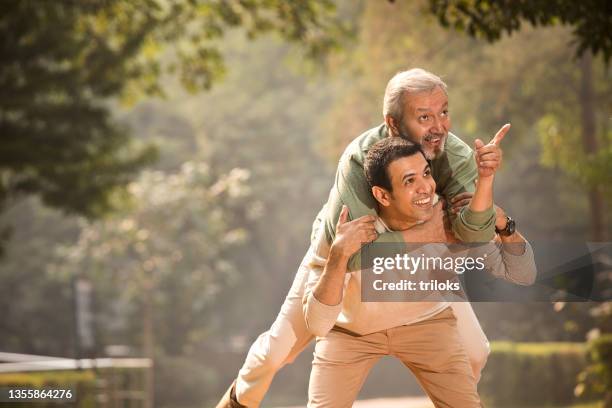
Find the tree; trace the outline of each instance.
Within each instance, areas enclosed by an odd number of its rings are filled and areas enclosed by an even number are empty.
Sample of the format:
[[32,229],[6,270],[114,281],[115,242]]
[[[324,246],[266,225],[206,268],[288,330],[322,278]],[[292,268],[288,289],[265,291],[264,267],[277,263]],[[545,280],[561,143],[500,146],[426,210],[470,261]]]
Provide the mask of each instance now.
[[[217,285],[221,290],[215,297],[213,312],[198,320],[198,327],[190,336],[194,341],[184,350],[192,361],[217,368],[209,384],[219,387],[208,396],[220,394],[238,369],[252,340],[270,325],[288,291],[301,259],[308,246],[310,230],[313,218],[325,200],[333,179],[333,168],[325,163],[313,148],[321,132],[318,124],[335,96],[334,89],[328,77],[304,75],[302,62],[290,45],[270,37],[248,41],[237,31],[225,39],[226,63],[232,68],[222,82],[208,92],[191,95],[180,93],[170,96],[168,101],[158,101],[139,104],[133,111],[123,116],[133,129],[134,137],[157,138],[162,148],[156,168],[172,169],[180,162],[189,160],[207,163],[214,177],[222,176],[237,167],[248,169],[250,176],[247,183],[252,195],[245,203],[245,211],[235,213],[230,217],[248,232],[248,242],[228,255],[238,272],[231,285]],[[291,389],[285,387],[282,395],[291,395],[294,390],[301,395],[304,378],[298,377]],[[178,322],[169,314],[162,316],[161,326],[174,327]],[[257,218],[244,218],[247,212],[259,214]],[[172,292],[172,287],[163,287],[168,293]]]
[[[312,148],[319,134],[318,122],[335,95],[326,77],[305,76],[295,48],[273,35],[250,40],[238,29],[223,40],[225,61],[231,71],[209,91],[190,95],[180,89],[172,89],[174,78],[164,77],[159,83],[170,91],[167,100],[148,100],[130,108],[114,104],[112,117],[131,134],[136,144],[154,143],[159,149],[159,159],[140,175],[128,190],[134,195],[125,207],[95,223],[32,205],[32,210],[16,218],[15,211],[24,212],[23,201],[0,219],[16,228],[5,259],[0,265],[0,280],[7,282],[0,296],[0,302],[10,311],[2,323],[4,348],[11,351],[71,356],[71,297],[67,283],[73,273],[93,273],[99,345],[124,344],[137,347],[140,356],[145,300],[151,299],[156,354],[156,381],[171,381],[156,389],[156,401],[163,406],[176,406],[178,400],[188,399],[194,405],[221,393],[243,358],[243,348],[270,323],[290,285],[301,257],[307,248],[312,219],[324,201],[334,173]],[[249,196],[232,204],[223,193],[212,202],[194,194],[192,189],[168,189],[168,201],[175,195],[189,194],[191,198],[167,206],[167,213],[153,207],[151,200],[130,188],[150,180],[149,186],[163,190],[169,178],[183,179],[183,162],[206,164],[206,174],[201,185],[209,187],[229,174],[240,175],[247,169],[249,177],[235,184],[248,188]],[[145,286],[137,267],[148,258],[129,264],[123,249],[135,248],[121,228],[123,220],[131,220],[152,234],[144,244],[163,259],[169,259],[167,250],[153,243],[190,247],[180,262],[152,272],[157,278],[150,297],[141,296]],[[188,229],[198,241],[189,246],[183,240],[188,231],[179,232],[173,223],[187,213],[187,206],[200,211],[192,216],[200,221]],[[199,374],[190,380],[166,368],[180,360]],[[245,243],[231,245],[222,239],[231,230],[233,237],[250,237]],[[70,237],[58,239],[59,232],[71,224],[75,229]],[[95,250],[112,247],[112,256]],[[212,214],[220,215],[223,222],[213,223]],[[186,386],[197,381],[197,394]],[[28,222],[41,224],[41,228],[24,227]],[[26,324],[20,323],[22,315],[31,317]],[[24,336],[35,341],[19,343]],[[50,212],[56,217],[49,221],[45,215]],[[296,382],[300,393],[304,380]],[[36,315],[46,316],[44,321],[32,317]],[[88,236],[93,230],[103,236]],[[153,179],[151,169],[160,177]]]
[[[192,330],[207,330],[202,323],[210,319],[211,303],[222,286],[236,277],[230,254],[238,250],[247,237],[247,232],[235,222],[236,215],[248,208],[244,203],[257,204],[250,200],[251,190],[247,184],[249,172],[242,169],[235,169],[220,178],[213,178],[207,165],[185,162],[177,172],[144,171],[137,181],[129,184],[135,202],[130,209],[95,222],[84,221],[78,241],[59,250],[63,257],[54,265],[57,272],[68,276],[83,275],[97,283],[98,297],[115,296],[115,302],[102,302],[101,318],[127,322],[127,331],[112,332],[113,324],[100,324],[104,331],[102,339],[112,335],[125,341],[132,340],[140,333],[137,322],[148,302],[158,312],[153,315],[158,322],[156,332],[161,349],[170,354],[181,354],[189,345],[190,337],[199,337]],[[134,310],[124,309],[116,316],[116,304],[142,306]],[[242,214],[247,219],[254,215]]]
[[572,26],[574,39],[577,44],[577,55],[580,56],[589,51],[596,55],[601,53],[607,63],[612,55],[612,37],[610,30],[612,23],[612,7],[607,0],[586,0],[582,1],[564,0],[528,0],[524,1],[506,0],[429,0],[429,7],[431,12],[438,17],[440,23],[445,27],[453,27],[458,30],[467,32],[470,36],[484,38],[491,42],[499,40],[504,32],[510,34],[521,29],[522,23],[526,21],[535,26],[549,26],[558,24]]
[[[99,327],[102,339],[125,340],[128,344],[141,343],[141,354],[155,362],[157,355],[183,355],[194,339],[206,338],[208,328],[205,323],[213,312],[217,293],[237,274],[229,254],[239,250],[246,237],[246,232],[233,222],[235,212],[245,208],[244,202],[249,199],[250,190],[246,183],[250,175],[245,170],[235,169],[223,177],[214,180],[205,164],[185,162],[176,173],[144,172],[137,182],[131,183],[129,187],[135,199],[135,206],[128,212],[83,226],[77,245],[64,247],[64,259],[57,264],[58,272],[72,276],[85,276],[94,282],[101,309]],[[150,402],[153,398],[154,382],[153,369],[146,372],[146,387]]]
[[262,0],[212,2],[192,0],[173,1],[159,0],[100,0],[57,2],[10,0],[0,5],[0,86],[3,91],[0,100],[0,208],[22,194],[39,194],[45,204],[87,216],[98,216],[113,208],[125,193],[125,187],[137,170],[155,158],[153,147],[131,144],[128,131],[114,124],[109,114],[108,98],[120,96],[125,100],[134,100],[143,94],[161,95],[165,92],[159,81],[163,75],[175,75],[188,90],[208,89],[224,73],[221,39],[230,28],[242,27],[250,38],[273,30],[286,40],[302,44],[308,56],[321,56],[338,45],[338,38],[346,32],[345,25],[335,19],[333,3],[329,0],[272,1]]

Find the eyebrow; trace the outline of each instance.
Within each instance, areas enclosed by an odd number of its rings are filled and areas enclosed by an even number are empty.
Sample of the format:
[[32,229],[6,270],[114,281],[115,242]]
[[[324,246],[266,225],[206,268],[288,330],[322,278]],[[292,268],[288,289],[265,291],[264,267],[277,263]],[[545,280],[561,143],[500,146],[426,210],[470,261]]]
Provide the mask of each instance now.
[[[430,111],[433,109],[427,108],[416,108],[416,111],[427,112],[425,111]],[[442,109],[444,109],[448,107],[449,103],[447,102],[443,105]]]
[[[415,175],[417,174],[414,172],[409,172],[411,173],[407,173],[402,176],[402,183],[405,182],[406,179]],[[428,162],[424,168],[423,167],[423,172],[427,170],[427,169],[431,169],[431,167],[429,163]]]
[[405,174],[403,175],[402,179],[402,183],[406,181],[406,179],[415,175],[417,173],[412,172],[411,173]]

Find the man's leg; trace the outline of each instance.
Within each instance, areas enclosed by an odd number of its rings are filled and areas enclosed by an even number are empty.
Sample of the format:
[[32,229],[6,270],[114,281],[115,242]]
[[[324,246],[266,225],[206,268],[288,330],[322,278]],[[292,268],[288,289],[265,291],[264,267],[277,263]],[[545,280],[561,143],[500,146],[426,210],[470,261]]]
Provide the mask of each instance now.
[[286,364],[292,362],[307,346],[313,338],[312,334],[307,330],[303,315],[302,300],[305,285],[309,272],[309,262],[313,248],[311,247],[301,263],[294,281],[277,317],[269,331],[262,333],[252,345],[236,380],[236,395],[238,402],[250,408],[259,406],[265,395],[277,371]]
[[457,329],[457,321],[450,307],[431,318],[414,324],[398,327],[388,330],[390,338],[391,354],[397,356],[415,375],[423,388],[437,408],[474,408],[481,407],[474,376],[464,347]]
[[[258,407],[265,395],[277,371],[283,366],[293,361],[307,346],[313,338],[306,327],[303,314],[302,299],[306,282],[311,269],[323,266],[321,257],[315,256],[315,251],[320,248],[320,239],[322,239],[322,220],[326,210],[325,205],[320,211],[313,223],[311,235],[311,245],[300,265],[288,294],[275,321],[269,331],[262,333],[256,340],[251,347],[236,380],[234,388],[236,399],[239,403],[250,408]],[[229,391],[217,406],[223,408],[232,406],[229,400]]]
[[464,346],[477,383],[480,380],[481,372],[485,365],[490,351],[490,346],[485,334],[482,329],[470,303],[468,302],[453,302],[451,306],[456,317],[457,321],[457,328]]
[[327,336],[317,338],[309,385],[309,397],[308,408],[350,408],[355,400],[372,366],[383,356],[388,354],[388,338],[384,331],[365,336],[356,336],[333,329]]

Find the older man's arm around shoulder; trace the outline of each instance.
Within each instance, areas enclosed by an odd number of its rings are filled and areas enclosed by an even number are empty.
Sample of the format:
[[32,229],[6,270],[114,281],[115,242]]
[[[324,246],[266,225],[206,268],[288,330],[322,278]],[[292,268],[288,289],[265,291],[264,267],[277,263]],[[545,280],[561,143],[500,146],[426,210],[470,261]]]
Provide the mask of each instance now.
[[325,336],[334,325],[342,307],[343,292],[347,278],[347,266],[351,255],[360,249],[362,244],[373,241],[377,235],[374,225],[376,217],[371,215],[361,217],[353,221],[348,222],[348,208],[343,206],[336,228],[336,235],[330,249],[328,258],[321,273],[310,274],[306,287],[304,297],[304,315],[307,327],[315,336]]

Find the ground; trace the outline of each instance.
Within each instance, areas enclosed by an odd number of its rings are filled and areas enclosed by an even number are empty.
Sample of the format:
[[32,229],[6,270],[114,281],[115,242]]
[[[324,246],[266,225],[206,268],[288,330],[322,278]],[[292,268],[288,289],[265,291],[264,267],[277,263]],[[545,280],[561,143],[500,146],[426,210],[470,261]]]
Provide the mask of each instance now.
[[[363,400],[357,401],[354,403],[353,408],[433,408],[433,406],[427,397],[402,397],[400,398],[386,398]],[[277,407],[280,408],[305,408],[305,406],[293,406],[291,407]]]

